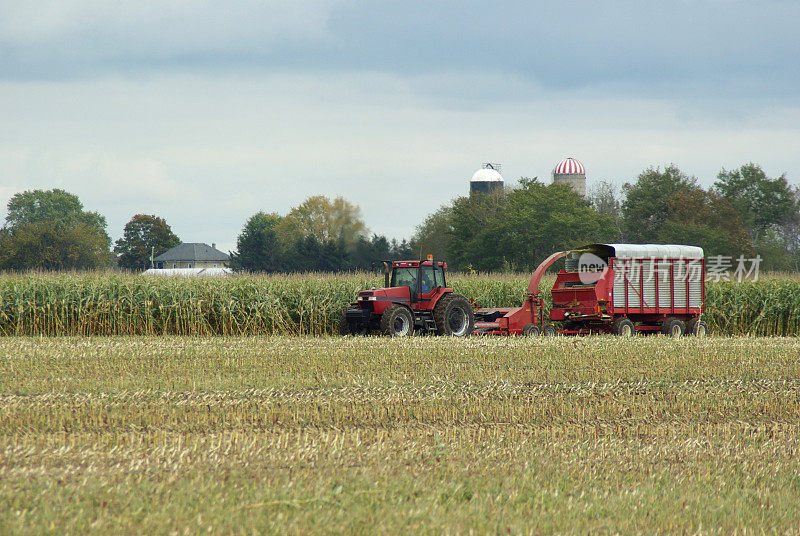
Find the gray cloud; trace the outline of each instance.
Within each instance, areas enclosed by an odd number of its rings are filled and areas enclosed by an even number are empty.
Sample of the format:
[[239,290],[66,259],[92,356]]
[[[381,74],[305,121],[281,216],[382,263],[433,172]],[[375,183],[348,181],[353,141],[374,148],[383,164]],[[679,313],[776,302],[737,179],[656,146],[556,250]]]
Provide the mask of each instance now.
[[0,1],[0,46],[5,62],[0,74],[7,78],[59,79],[95,77],[110,73],[137,73],[162,70],[223,68],[227,64],[235,65],[259,63],[261,59],[275,52],[284,53],[288,46],[301,47],[314,43],[323,43],[330,37],[327,33],[327,17],[334,0],[272,0],[268,2],[252,0],[232,2],[213,0],[200,3],[180,0],[110,3],[103,0],[57,0],[24,2]]
[[[6,79],[92,77],[113,73],[204,72],[304,72],[310,69],[334,72],[384,72],[413,77],[442,72],[503,74],[523,82],[516,89],[497,96],[502,99],[526,98],[539,89],[556,91],[589,89],[643,96],[709,96],[794,99],[800,86],[800,71],[794,67],[800,50],[800,41],[795,26],[800,17],[800,3],[789,1],[696,0],[532,2],[390,1],[285,0],[269,2],[144,2],[114,5],[98,0],[69,0],[39,3],[3,2],[0,38],[4,68],[0,72]],[[479,97],[493,97],[497,89]]]

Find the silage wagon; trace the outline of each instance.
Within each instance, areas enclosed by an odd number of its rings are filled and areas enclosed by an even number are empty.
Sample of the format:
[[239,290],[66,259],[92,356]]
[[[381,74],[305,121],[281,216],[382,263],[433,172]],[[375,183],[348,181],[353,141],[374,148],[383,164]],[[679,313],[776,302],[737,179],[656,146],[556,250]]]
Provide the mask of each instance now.
[[[652,244],[591,244],[574,250],[553,253],[534,271],[529,284],[525,301],[521,307],[507,308],[480,308],[475,311],[475,333],[499,335],[537,335],[611,333],[622,336],[631,336],[637,332],[648,333],[658,332],[675,337],[687,334],[706,335],[709,329],[702,317],[705,304],[705,263],[703,249],[696,246]],[[538,286],[546,270],[565,257],[564,268],[558,271],[552,290],[552,308],[547,316],[544,311],[544,301]]]

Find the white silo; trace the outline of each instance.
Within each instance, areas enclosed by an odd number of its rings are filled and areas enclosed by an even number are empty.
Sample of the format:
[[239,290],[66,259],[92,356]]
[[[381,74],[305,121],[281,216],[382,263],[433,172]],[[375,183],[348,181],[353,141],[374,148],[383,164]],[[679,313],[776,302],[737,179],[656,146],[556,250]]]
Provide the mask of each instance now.
[[582,163],[572,157],[568,157],[557,164],[553,171],[553,182],[568,185],[577,193],[582,196],[586,196],[586,176],[585,169]]
[[504,185],[504,181],[500,173],[500,164],[492,163],[483,163],[482,167],[474,173],[470,182],[470,193],[488,193],[498,189],[502,189]]

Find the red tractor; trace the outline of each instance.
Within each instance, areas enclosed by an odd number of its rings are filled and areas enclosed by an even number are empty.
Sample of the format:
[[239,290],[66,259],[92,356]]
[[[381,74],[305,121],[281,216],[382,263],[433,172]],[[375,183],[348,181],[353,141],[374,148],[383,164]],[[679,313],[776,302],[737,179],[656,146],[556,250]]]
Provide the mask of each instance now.
[[445,274],[447,267],[446,262],[435,262],[430,255],[427,260],[385,261],[385,288],[360,291],[355,301],[342,314],[339,327],[342,334],[365,334],[375,330],[390,336],[411,336],[415,330],[422,330],[438,334],[461,337],[470,335],[473,331],[475,321],[472,306],[466,298],[454,293],[452,289],[447,287]]

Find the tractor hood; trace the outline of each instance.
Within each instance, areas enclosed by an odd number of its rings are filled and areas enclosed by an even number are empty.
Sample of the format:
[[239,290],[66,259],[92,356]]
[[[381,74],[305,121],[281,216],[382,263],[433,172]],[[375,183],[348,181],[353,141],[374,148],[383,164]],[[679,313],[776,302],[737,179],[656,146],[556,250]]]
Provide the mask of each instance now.
[[410,291],[409,287],[391,287],[387,288],[379,288],[358,292],[357,301],[410,301]]

